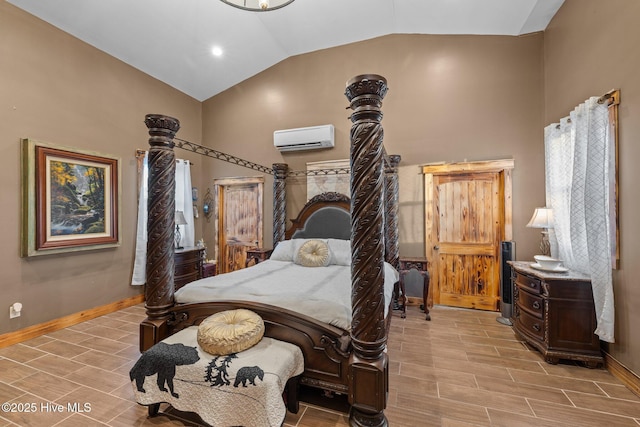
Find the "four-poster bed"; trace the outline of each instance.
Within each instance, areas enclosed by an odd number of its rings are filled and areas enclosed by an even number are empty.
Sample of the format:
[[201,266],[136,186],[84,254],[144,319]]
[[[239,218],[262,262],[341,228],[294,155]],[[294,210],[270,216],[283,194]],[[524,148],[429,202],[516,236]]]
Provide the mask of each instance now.
[[[265,323],[265,336],[296,344],[303,352],[306,366],[300,382],[310,386],[347,394],[351,405],[350,424],[356,426],[388,426],[384,411],[388,389],[388,358],[385,352],[390,315],[386,315],[390,302],[385,296],[385,262],[398,269],[397,212],[398,190],[397,168],[400,156],[386,156],[382,145],[381,102],[387,90],[386,79],[376,75],[361,75],[349,80],[345,93],[353,110],[351,134],[351,200],[334,193],[326,193],[308,203],[288,231],[285,222],[285,184],[288,168],[286,164],[274,164],[272,172],[274,177],[274,245],[286,239],[303,237],[350,239],[351,319],[350,328],[341,328],[294,311],[269,304],[243,300],[177,303],[174,297],[173,270],[174,194],[175,190],[173,140],[180,123],[175,119],[160,115],[147,115],[145,121],[150,133],[147,278],[145,290],[147,319],[141,323],[140,347],[143,351],[170,335],[188,326],[199,324],[203,319],[216,312],[238,308],[250,309],[261,316]],[[317,234],[326,228],[308,221],[328,213],[330,223],[339,223],[335,216],[346,218],[349,231],[340,230],[325,236]]]

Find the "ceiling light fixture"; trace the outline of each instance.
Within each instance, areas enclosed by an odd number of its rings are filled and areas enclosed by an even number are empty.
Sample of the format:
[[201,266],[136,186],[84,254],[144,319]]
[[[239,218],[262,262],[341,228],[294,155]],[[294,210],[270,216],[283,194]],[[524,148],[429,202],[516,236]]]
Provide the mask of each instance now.
[[258,12],[275,10],[283,7],[288,5],[295,0],[220,0],[227,4],[244,10],[253,11],[258,11]]

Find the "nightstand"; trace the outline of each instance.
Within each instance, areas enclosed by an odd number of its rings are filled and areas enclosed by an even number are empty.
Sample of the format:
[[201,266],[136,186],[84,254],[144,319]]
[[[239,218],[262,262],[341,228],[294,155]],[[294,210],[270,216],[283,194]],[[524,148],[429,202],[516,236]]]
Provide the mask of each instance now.
[[248,267],[251,261],[255,261],[255,264],[267,260],[270,256],[273,250],[274,249],[257,248],[253,248],[246,251],[246,260],[245,267]]
[[431,320],[429,310],[427,306],[427,302],[429,287],[430,277],[427,269],[428,263],[426,258],[418,258],[400,257],[399,262],[400,269],[399,271],[400,279],[399,283],[400,291],[402,294],[402,318],[406,317],[406,305],[407,299],[405,291],[405,284],[404,282],[406,274],[413,269],[417,271],[423,278],[423,306],[426,317],[426,320]]
[[205,262],[203,265],[203,278],[215,276],[216,274],[216,269],[217,265],[216,262]]

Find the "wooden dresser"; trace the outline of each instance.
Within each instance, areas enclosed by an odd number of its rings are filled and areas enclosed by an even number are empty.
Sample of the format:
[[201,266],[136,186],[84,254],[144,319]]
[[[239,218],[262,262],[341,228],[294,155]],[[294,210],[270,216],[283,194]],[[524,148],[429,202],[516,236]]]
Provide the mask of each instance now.
[[599,338],[594,334],[596,327],[596,318],[591,286],[590,278],[580,273],[570,271],[563,273],[552,273],[531,268],[531,262],[509,261],[512,268],[512,280],[514,295],[514,311],[512,320],[514,329],[521,337],[541,352],[548,363],[555,364],[561,359],[583,361],[587,367],[595,368],[604,362],[600,348]]
[[175,250],[175,271],[174,276],[175,290],[176,290],[188,283],[199,279],[203,277],[204,248],[190,247]]

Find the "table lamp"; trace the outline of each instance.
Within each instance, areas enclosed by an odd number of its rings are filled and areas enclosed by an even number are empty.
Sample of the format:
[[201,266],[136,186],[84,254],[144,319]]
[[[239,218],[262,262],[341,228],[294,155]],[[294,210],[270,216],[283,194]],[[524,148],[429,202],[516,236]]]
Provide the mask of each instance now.
[[533,228],[538,228],[542,229],[542,237],[540,245],[541,254],[543,255],[550,256],[550,244],[548,236],[548,229],[553,228],[553,213],[551,208],[543,207],[536,208],[532,217],[526,227]]
[[181,241],[180,225],[186,225],[187,223],[186,219],[183,213],[183,211],[176,211],[175,216],[176,231],[175,232],[175,248],[178,249],[182,249],[184,248],[180,245]]

